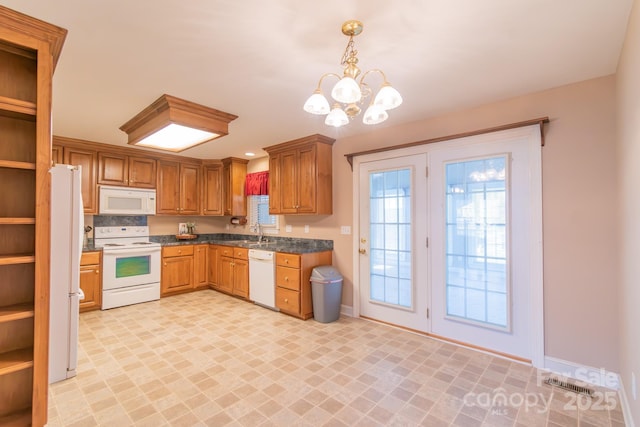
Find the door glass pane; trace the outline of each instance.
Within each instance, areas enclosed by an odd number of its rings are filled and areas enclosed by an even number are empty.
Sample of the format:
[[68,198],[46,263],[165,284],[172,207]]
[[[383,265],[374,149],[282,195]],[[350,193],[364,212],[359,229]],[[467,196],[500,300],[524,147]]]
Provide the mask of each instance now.
[[506,156],[446,164],[446,312],[449,316],[502,328],[508,328],[508,318],[509,288],[507,270],[507,190]]
[[411,308],[413,303],[411,248],[412,244],[411,227],[411,170],[407,168],[382,172],[371,173],[369,177],[370,185],[370,228],[369,232],[370,240],[370,296],[371,301]]

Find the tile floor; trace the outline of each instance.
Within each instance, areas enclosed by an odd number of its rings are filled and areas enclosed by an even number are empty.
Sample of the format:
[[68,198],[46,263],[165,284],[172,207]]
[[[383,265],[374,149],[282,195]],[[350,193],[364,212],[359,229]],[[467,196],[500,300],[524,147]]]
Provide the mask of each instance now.
[[598,389],[593,399],[538,384],[541,378],[533,368],[369,321],[344,317],[336,322],[324,324],[311,320],[303,321],[250,304],[216,292],[207,290],[128,307],[81,314],[78,377],[50,386],[49,426],[286,426],[546,426],[624,426],[617,394]]

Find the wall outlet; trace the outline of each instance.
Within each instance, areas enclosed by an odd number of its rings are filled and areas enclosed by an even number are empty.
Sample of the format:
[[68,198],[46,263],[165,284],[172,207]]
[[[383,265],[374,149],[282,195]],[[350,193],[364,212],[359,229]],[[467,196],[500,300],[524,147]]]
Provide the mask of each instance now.
[[631,390],[632,396],[634,401],[637,400],[637,390],[636,377],[634,372],[632,372],[631,377]]
[[309,225],[304,225],[304,233],[309,233]]
[[286,225],[285,227],[285,231],[289,233],[293,232],[292,231],[292,226],[290,225]]
[[351,233],[351,227],[349,226],[341,226],[340,232],[344,235],[350,235]]

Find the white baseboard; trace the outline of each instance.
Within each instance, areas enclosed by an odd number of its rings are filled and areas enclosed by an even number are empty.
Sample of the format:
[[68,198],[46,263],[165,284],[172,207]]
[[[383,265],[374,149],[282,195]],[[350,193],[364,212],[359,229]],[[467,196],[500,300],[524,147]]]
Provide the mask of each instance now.
[[587,366],[548,356],[545,356],[545,369],[559,375],[614,390],[620,390],[620,378],[618,374],[613,372],[607,371],[602,368],[596,368]]
[[344,315],[349,317],[353,317],[353,307],[342,304],[341,307],[341,312],[340,310],[341,315]]

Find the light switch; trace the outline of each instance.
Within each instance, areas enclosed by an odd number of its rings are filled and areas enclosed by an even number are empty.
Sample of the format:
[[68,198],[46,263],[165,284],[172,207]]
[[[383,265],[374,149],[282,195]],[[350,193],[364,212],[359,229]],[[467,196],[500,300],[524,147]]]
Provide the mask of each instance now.
[[349,226],[341,226],[340,232],[344,235],[350,235],[351,233],[351,227]]
[[292,226],[290,225],[286,225],[285,227],[285,231],[289,233],[293,232],[292,231]]
[[309,233],[309,225],[304,225],[304,233]]

